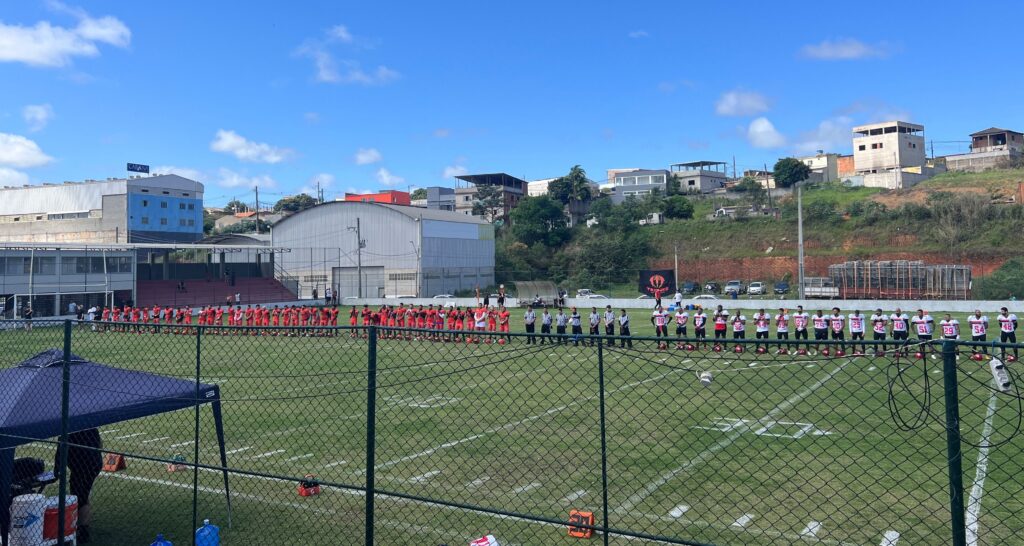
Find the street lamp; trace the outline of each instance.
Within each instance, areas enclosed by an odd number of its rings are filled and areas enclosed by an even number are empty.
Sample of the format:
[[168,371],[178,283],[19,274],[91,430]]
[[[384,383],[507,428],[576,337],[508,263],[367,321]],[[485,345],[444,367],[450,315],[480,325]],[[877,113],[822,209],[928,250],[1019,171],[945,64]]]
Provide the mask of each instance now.
[[345,229],[349,231],[354,231],[357,236],[357,272],[358,290],[357,295],[360,300],[363,296],[363,283],[361,265],[361,250],[366,242],[361,237],[360,218],[356,217],[356,226],[349,226]]
[[798,298],[802,301],[805,297],[805,287],[804,283],[805,265],[803,232],[802,209],[802,188],[806,181],[796,182],[798,213]]
[[420,272],[422,268],[420,252],[419,248],[414,241],[410,240],[410,244],[412,245],[417,258],[416,269],[416,296],[420,298]]

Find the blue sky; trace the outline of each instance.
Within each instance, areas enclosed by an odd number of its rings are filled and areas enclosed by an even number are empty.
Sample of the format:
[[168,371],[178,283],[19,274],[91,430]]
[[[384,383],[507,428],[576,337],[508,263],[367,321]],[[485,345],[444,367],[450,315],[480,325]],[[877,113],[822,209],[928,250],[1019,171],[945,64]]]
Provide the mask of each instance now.
[[530,179],[558,176],[578,162],[598,181],[610,167],[666,168],[671,163],[703,159],[733,162],[742,170],[815,149],[849,153],[851,125],[895,117],[924,124],[938,155],[965,150],[967,134],[994,125],[1024,131],[1024,111],[1018,98],[1024,79],[1017,42],[1024,2],[991,2],[982,10],[961,2],[788,2],[785,9],[764,2],[439,2],[150,2],[104,1],[71,3],[25,0],[4,3],[0,22],[0,186],[122,176],[127,161],[195,177],[207,185],[207,203],[220,204],[235,196],[252,202],[252,186],[259,185],[262,199],[273,200],[323,182],[328,199],[343,192],[453,184],[453,173],[502,171]]

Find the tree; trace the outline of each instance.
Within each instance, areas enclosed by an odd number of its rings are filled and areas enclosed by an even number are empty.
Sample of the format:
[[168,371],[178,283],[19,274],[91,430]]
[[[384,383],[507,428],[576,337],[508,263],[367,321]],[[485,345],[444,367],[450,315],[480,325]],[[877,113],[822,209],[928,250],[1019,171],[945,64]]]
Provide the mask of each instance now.
[[410,194],[410,199],[414,200],[427,199],[427,192],[425,188],[418,188]]
[[589,201],[593,197],[589,180],[585,172],[579,165],[574,165],[566,175],[557,179],[551,181],[548,185],[548,192],[551,197],[565,205],[569,205],[574,201],[578,201],[582,202]]
[[673,219],[689,219],[693,217],[694,209],[693,205],[686,197],[679,195],[674,195],[665,199],[664,213],[665,217]]
[[810,169],[807,165],[795,158],[783,158],[776,162],[774,166],[773,176],[777,187],[787,188],[808,179],[810,175]]
[[275,204],[273,210],[276,212],[287,212],[292,213],[307,209],[317,205],[317,200],[307,194],[303,193],[294,196],[284,197]]
[[518,203],[517,207],[510,212],[512,234],[517,241],[527,245],[533,245],[539,243],[549,247],[559,246],[569,239],[570,232],[566,225],[565,218],[561,204],[548,196],[525,197]]
[[472,210],[473,215],[480,216],[492,222],[497,218],[499,211],[502,211],[504,207],[504,192],[502,187],[498,185],[478,185],[476,188],[476,196]]
[[237,199],[233,199],[226,204],[224,211],[230,213],[235,214],[248,211],[249,207]]
[[[213,229],[213,234],[232,234],[257,233],[257,222],[254,220],[246,220],[218,229]],[[270,224],[261,219],[259,222],[259,233],[268,233],[270,229]]]
[[214,231],[215,227],[216,219],[208,212],[204,210],[203,215],[203,231],[205,235],[209,235]]
[[673,174],[668,177],[666,188],[666,194],[670,196],[680,194],[681,180],[677,175]]
[[560,177],[549,182],[548,187],[548,195],[554,200],[566,205],[570,202],[571,196],[571,190],[570,181],[565,178],[567,177]]

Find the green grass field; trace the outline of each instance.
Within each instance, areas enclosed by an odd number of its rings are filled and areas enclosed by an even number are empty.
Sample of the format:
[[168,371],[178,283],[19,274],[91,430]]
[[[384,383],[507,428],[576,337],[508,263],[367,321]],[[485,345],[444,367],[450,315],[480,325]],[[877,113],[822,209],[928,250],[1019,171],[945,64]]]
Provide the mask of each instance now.
[[[899,431],[887,404],[887,372],[893,372],[892,357],[825,358],[657,349],[655,343],[636,341],[633,350],[604,349],[610,526],[705,544],[949,544],[949,508],[941,360],[917,361],[907,372],[909,391],[898,391],[895,403],[908,419],[924,393],[925,377],[931,382],[931,414],[919,431]],[[573,508],[592,511],[601,520],[601,458],[597,350],[590,347],[527,345],[518,337],[509,345],[383,340],[379,341],[375,469],[378,489],[563,520]],[[229,467],[262,476],[231,475],[233,526],[222,531],[227,544],[361,544],[364,522],[362,492],[327,486],[319,497],[298,497],[296,479],[309,472],[330,483],[361,486],[365,480],[367,342],[349,337],[248,337],[208,335],[202,338],[202,378],[222,385]],[[162,464],[129,457],[127,471],[100,476],[94,491],[96,544],[147,544],[160,531],[176,544],[189,544],[192,527],[192,471],[169,473]],[[536,523],[383,495],[376,500],[377,545],[461,544],[489,532],[504,544],[539,545],[578,544],[561,525]],[[103,363],[183,377],[195,377],[195,336],[91,332],[83,329],[74,333],[72,352]],[[977,544],[1024,544],[1021,491],[1022,439],[985,451],[987,474],[975,513]],[[1017,399],[991,395],[987,365],[960,359],[961,425],[965,440],[977,444],[990,425],[992,442],[1008,437],[1017,419]],[[112,425],[102,431],[106,448],[156,458],[182,454],[193,461],[193,410]],[[0,331],[0,366],[10,366],[39,351],[62,345],[60,329],[37,328],[32,332]],[[198,515],[226,528],[222,477],[214,470],[199,472]],[[200,464],[218,465],[213,422],[208,408],[201,409]],[[963,446],[965,494],[974,493],[980,450]],[[39,444],[19,448],[18,455],[52,458],[52,446]],[[713,370],[715,380],[708,388],[700,385],[693,370]],[[636,540],[612,536],[610,544],[634,544]],[[638,324],[638,336],[652,333],[648,325]]]

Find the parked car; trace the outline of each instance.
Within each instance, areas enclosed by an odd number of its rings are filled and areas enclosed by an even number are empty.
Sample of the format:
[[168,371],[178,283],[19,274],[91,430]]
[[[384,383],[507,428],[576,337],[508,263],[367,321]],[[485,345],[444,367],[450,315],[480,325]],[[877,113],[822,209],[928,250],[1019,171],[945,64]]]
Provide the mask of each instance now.
[[591,296],[594,292],[592,290],[583,288],[584,289],[578,289],[576,292],[576,298],[587,298]]
[[719,283],[713,281],[705,282],[704,288],[704,292],[709,293],[720,293],[721,287]]
[[738,294],[742,294],[746,293],[746,288],[741,281],[737,280],[731,280],[726,283],[724,290],[726,294],[734,293]]
[[750,283],[747,287],[747,293],[750,295],[762,295],[765,293],[766,287],[764,283],[759,281],[755,281]]
[[682,293],[687,295],[696,294],[700,289],[700,285],[693,281],[685,281],[682,286]]
[[775,294],[786,294],[790,291],[790,287],[789,283],[784,281],[776,282],[773,290]]
[[454,296],[450,294],[440,294],[433,296],[432,300],[433,299],[447,299],[454,298]]
[[692,300],[717,300],[720,299],[716,296],[712,294],[701,294],[693,297]]
[[608,296],[600,294],[593,294],[593,293],[586,297],[586,299],[609,299]]

